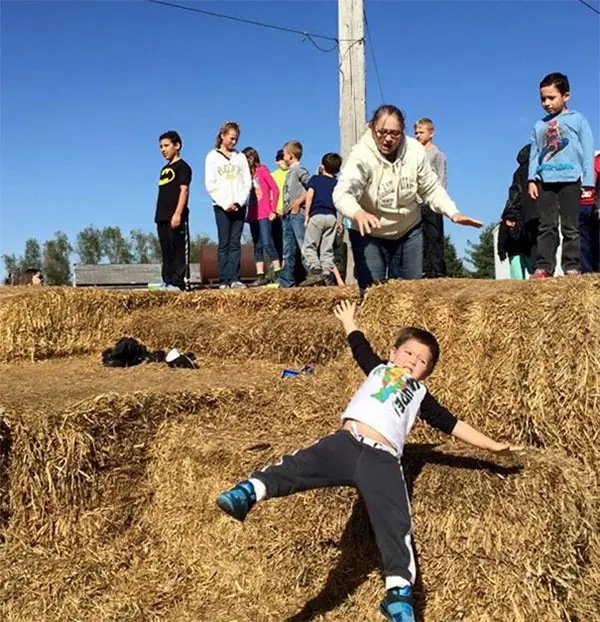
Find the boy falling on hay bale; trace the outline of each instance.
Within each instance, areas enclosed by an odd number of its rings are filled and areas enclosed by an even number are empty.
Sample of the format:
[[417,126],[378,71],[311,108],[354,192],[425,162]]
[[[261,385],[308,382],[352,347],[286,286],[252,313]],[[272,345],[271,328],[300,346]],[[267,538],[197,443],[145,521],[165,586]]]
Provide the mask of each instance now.
[[256,502],[318,488],[337,486],[350,486],[358,488],[366,505],[383,563],[386,591],[379,611],[392,622],[414,622],[412,587],[416,578],[415,559],[411,542],[411,521],[409,499],[400,461],[407,436],[418,415],[430,425],[475,447],[495,452],[517,451],[521,448],[497,442],[455,417],[430,394],[422,383],[432,372],[439,358],[439,343],[430,332],[414,327],[404,328],[392,348],[387,362],[376,355],[363,333],[358,330],[355,319],[356,304],[345,301],[335,306],[334,313],[344,327],[353,356],[367,377],[355,394],[342,416],[342,427],[335,433],[319,440],[309,447],[285,456],[278,463],[264,468],[217,497],[217,504],[224,512],[242,522]]

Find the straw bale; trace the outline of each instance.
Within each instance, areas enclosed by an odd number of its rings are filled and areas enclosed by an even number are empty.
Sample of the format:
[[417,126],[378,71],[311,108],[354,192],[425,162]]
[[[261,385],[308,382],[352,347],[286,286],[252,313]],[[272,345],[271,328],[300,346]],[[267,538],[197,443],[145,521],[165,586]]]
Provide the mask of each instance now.
[[[3,464],[9,468],[10,522],[0,534],[0,616],[11,622],[75,620],[188,622],[202,620],[375,620],[381,589],[378,560],[364,511],[352,490],[319,491],[259,505],[243,526],[216,512],[213,499],[220,490],[251,470],[336,429],[341,410],[362,378],[330,313],[337,299],[357,296],[355,288],[284,291],[197,292],[186,295],[58,289],[9,297],[0,302],[0,360],[16,365],[2,391],[11,441],[10,462],[0,456],[0,513]],[[582,277],[537,283],[450,281],[395,283],[371,289],[359,311],[359,323],[380,353],[385,356],[400,327],[413,323],[433,330],[442,344],[441,362],[427,385],[455,413],[489,434],[536,447],[520,458],[476,456],[476,462],[454,442],[432,448],[441,436],[418,424],[404,462],[412,490],[415,528],[423,585],[417,586],[425,620],[568,620],[580,622],[599,619],[600,600],[599,487],[600,452],[596,422],[600,407],[600,278]],[[128,332],[152,347],[190,349],[200,356],[201,370],[159,370],[148,365],[128,370],[102,370],[96,353]],[[282,381],[275,375],[280,367],[316,363],[315,375]],[[94,353],[77,375],[82,359],[20,364],[14,361],[68,356]]]
[[[588,562],[593,546],[598,552],[597,525],[589,473],[565,454],[532,450],[522,457],[490,457],[486,454],[421,444],[408,447],[404,461],[407,479],[412,492],[416,539],[426,603],[425,619],[520,620],[542,619],[559,621],[567,613],[582,620],[592,619],[597,592]],[[155,494],[144,520],[175,558],[202,559],[204,564],[195,597],[214,619],[284,619],[317,597],[317,610],[333,604],[343,606],[330,619],[340,619],[342,610],[354,620],[376,619],[371,612],[381,594],[378,558],[362,506],[353,506],[356,493],[339,489],[304,494],[261,504],[242,526],[214,510],[215,495],[251,471],[304,444],[305,433],[269,437],[269,445],[258,445],[246,430],[227,439],[197,429],[190,419],[165,423],[155,446],[151,472]],[[352,599],[352,589],[360,587],[360,601]]]
[[122,312],[117,302],[118,294],[96,295],[92,292],[81,292],[68,288],[50,289],[35,296],[16,296],[5,301],[0,307],[0,359],[4,361],[28,359],[34,360],[51,356],[64,356],[87,352],[97,347],[98,342],[103,340],[105,334],[111,334],[115,322]]
[[10,475],[11,505],[11,528],[18,537],[36,543],[71,546],[83,539],[119,533],[133,518],[146,501],[148,492],[141,483],[148,460],[148,447],[160,423],[167,419],[194,412],[203,425],[235,429],[251,424],[256,435],[267,435],[274,430],[284,431],[290,426],[316,421],[322,430],[337,424],[341,407],[348,398],[348,384],[342,380],[344,375],[334,371],[288,380],[270,379],[268,388],[259,390],[250,387],[221,389],[198,385],[195,391],[166,391],[159,386],[155,390],[121,395],[114,393],[92,397],[54,412],[40,410],[8,411],[4,417],[11,429],[13,441]]
[[106,393],[116,392],[122,394],[140,391],[156,392],[205,391],[207,387],[234,388],[264,386],[278,381],[283,365],[261,360],[256,360],[241,364],[235,361],[201,357],[196,358],[198,369],[171,368],[163,363],[146,363],[126,368],[104,367],[100,362],[100,356],[96,354],[62,359],[50,359],[38,362],[0,363],[0,402],[9,410],[24,413],[28,411],[61,411],[84,399]]
[[[307,317],[312,313],[314,318],[328,316],[336,300],[357,294],[354,288],[322,288],[310,290],[280,291],[254,289],[236,292],[200,291],[177,295],[165,292],[112,291],[96,289],[49,288],[34,296],[29,293],[9,298],[0,305],[0,361],[32,360],[97,352],[111,345],[131,328],[142,328],[145,318],[157,323],[156,330],[169,330],[164,321],[175,317],[175,332],[179,324],[195,327],[196,315],[206,317],[206,326],[212,329],[238,323],[240,318],[263,311],[267,323],[275,318],[281,320],[280,330],[267,332],[267,337],[291,339],[294,322],[296,330],[295,350],[301,350],[306,338],[301,328],[294,320],[295,313],[305,311]],[[171,335],[167,332],[165,342],[158,343],[157,347],[168,347]],[[320,338],[328,339],[331,333],[326,327]],[[152,308],[157,312],[144,317],[143,312]],[[238,341],[239,334],[233,329],[231,339]],[[226,347],[226,352],[235,351],[233,342]],[[141,313],[141,325],[134,321],[137,313]],[[191,345],[195,343],[196,335],[188,335]],[[257,338],[262,339],[266,336],[259,332]]]
[[282,363],[286,366],[323,363],[334,359],[343,352],[346,344],[345,337],[332,313],[320,314],[314,311],[295,311],[292,317],[273,315],[270,309],[259,309],[251,314],[239,314],[231,318],[210,314],[198,314],[189,310],[169,309],[150,310],[135,314],[124,327],[124,333],[133,335],[152,348],[168,348],[175,345],[185,350],[200,353],[204,356],[219,356],[225,359],[246,360],[266,360]]
[[[378,556],[365,512],[354,491],[343,489],[318,491],[260,504],[242,526],[219,512],[214,505],[215,494],[249,472],[308,442],[309,432],[295,420],[275,431],[266,427],[266,418],[246,422],[231,402],[229,412],[185,415],[164,419],[146,445],[147,463],[140,487],[148,491],[131,522],[110,537],[83,539],[78,549],[53,546],[32,548],[11,539],[0,575],[4,585],[4,619],[11,622],[40,619],[50,622],[62,620],[190,622],[200,620],[374,620],[382,589]],[[596,593],[588,560],[597,547],[589,474],[580,464],[558,452],[532,450],[520,457],[492,457],[428,445],[408,446],[404,465],[412,496],[415,531],[422,581],[418,586],[420,608],[425,619],[432,622],[454,619],[473,621],[594,619]]]
[[385,354],[402,326],[413,324],[432,330],[440,341],[442,352],[439,364],[428,383],[433,393],[459,416],[497,436],[540,447],[552,446],[562,448],[570,454],[585,461],[596,470],[600,467],[600,434],[596,419],[600,409],[600,277],[594,276],[533,282],[481,282],[471,286],[463,282],[392,283],[369,291],[361,311],[359,322],[380,352]]
[[0,618],[5,622],[64,622],[70,620],[97,622],[159,622],[166,611],[172,610],[194,587],[192,574],[185,564],[172,559],[166,564],[154,542],[138,528],[134,528],[105,546],[89,545],[67,551],[57,551],[50,548],[31,548],[15,542],[0,552],[0,576],[2,580],[0,591]]

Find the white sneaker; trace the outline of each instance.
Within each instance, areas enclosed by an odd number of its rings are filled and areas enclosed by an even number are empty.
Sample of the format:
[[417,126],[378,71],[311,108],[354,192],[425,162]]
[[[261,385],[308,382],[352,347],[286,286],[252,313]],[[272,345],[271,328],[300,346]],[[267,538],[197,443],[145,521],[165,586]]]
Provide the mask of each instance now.
[[240,289],[248,287],[246,285],[239,281],[234,281],[236,282],[231,283],[230,288],[235,289]]
[[219,287],[220,290],[229,288],[229,285],[225,284],[220,284]]

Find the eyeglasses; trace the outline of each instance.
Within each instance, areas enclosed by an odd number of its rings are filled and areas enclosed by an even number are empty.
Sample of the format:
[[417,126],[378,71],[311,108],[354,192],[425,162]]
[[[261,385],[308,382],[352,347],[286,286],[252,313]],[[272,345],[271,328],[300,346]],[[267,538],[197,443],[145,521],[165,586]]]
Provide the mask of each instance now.
[[388,136],[394,139],[398,139],[402,137],[403,133],[401,130],[375,130],[375,134],[376,134],[378,138],[382,139]]

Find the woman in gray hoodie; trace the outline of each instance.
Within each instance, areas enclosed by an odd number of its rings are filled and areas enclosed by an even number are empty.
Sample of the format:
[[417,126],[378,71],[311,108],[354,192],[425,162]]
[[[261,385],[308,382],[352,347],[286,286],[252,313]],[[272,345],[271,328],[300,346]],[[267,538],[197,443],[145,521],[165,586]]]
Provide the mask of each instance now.
[[351,151],[333,194],[335,208],[352,222],[350,239],[354,255],[357,278],[361,291],[373,283],[389,278],[417,279],[422,277],[423,251],[420,204],[417,197],[429,205],[434,212],[444,214],[457,224],[481,228],[483,223],[460,213],[439,181],[428,161],[425,150],[415,139],[406,136],[404,115],[396,106],[384,105],[376,110],[366,132]]

